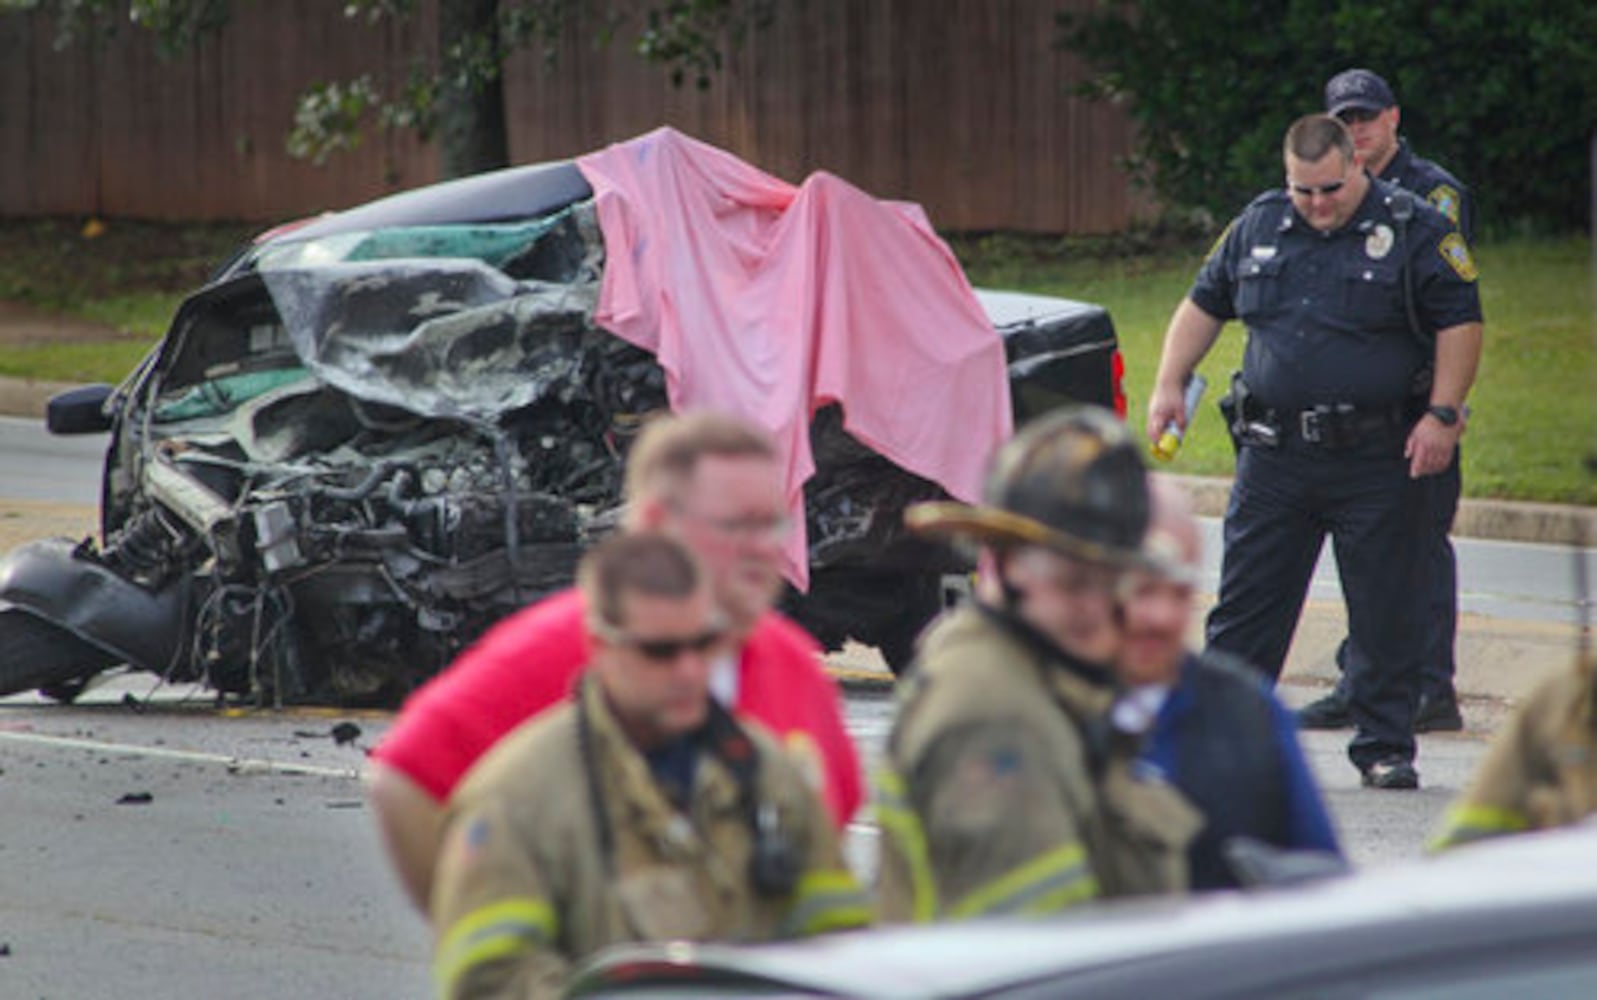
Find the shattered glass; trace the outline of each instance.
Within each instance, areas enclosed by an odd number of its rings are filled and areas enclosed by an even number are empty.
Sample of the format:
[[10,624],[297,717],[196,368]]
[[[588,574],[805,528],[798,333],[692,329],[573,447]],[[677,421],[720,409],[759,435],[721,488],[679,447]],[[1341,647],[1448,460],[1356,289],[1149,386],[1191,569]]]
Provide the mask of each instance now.
[[[257,264],[295,349],[308,368],[325,381],[357,397],[433,418],[455,419],[483,425],[583,381],[585,354],[603,334],[591,325],[602,269],[603,245],[591,202],[585,202],[538,224],[421,227],[342,236],[263,256]],[[562,260],[562,281],[512,275],[554,258]],[[563,254],[550,254],[541,243],[562,242]],[[581,250],[574,267],[569,260],[573,244]],[[421,258],[422,252],[444,252],[447,256]]]

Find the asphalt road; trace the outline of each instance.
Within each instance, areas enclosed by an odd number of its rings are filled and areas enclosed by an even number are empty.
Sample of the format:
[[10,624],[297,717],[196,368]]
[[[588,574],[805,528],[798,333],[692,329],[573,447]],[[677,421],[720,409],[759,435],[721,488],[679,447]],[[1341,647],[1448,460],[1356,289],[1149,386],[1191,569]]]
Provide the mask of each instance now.
[[98,504],[100,476],[108,435],[52,436],[45,432],[41,420],[0,416],[0,498],[91,504]]
[[[0,784],[6,804],[0,841],[0,996],[90,999],[173,995],[269,1000],[298,997],[400,1000],[428,997],[428,934],[385,870],[358,776],[365,754],[387,726],[386,714],[215,711],[203,691],[155,690],[149,677],[122,675],[68,707],[25,695],[0,701]],[[1426,788],[1414,794],[1364,791],[1342,757],[1340,734],[1309,734],[1305,743],[1352,857],[1360,865],[1385,865],[1418,857],[1426,834],[1484,749],[1480,735],[1423,737]],[[854,694],[847,701],[848,724],[869,767],[878,758],[893,713],[890,696]],[[877,834],[867,815],[854,824],[847,841],[850,863],[865,876],[874,871]],[[344,744],[334,737],[342,723],[360,731]]]

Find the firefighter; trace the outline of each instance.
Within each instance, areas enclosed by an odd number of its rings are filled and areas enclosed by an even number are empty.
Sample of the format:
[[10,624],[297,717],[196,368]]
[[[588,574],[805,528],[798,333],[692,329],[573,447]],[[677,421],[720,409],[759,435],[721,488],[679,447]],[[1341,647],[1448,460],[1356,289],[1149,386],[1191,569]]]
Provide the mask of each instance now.
[[431,900],[437,994],[449,998],[556,996],[574,963],[609,944],[640,940],[769,939],[860,926],[870,919],[864,895],[845,867],[827,810],[799,767],[759,723],[734,719],[710,694],[711,662],[728,638],[728,623],[717,610],[705,575],[685,548],[663,535],[646,533],[616,535],[589,552],[579,567],[591,652],[591,667],[571,702],[541,715],[510,733],[472,769],[450,802]]
[[1506,728],[1496,736],[1469,789],[1449,808],[1441,828],[1429,845],[1434,851],[1496,836],[1573,824],[1597,812],[1597,657],[1589,654],[1576,658],[1572,669],[1561,671],[1543,680],[1517,711]]
[[1118,651],[1115,594],[1124,570],[1137,563],[1149,516],[1148,487],[1140,453],[1122,424],[1106,410],[1079,406],[1055,412],[1027,426],[996,454],[981,507],[949,503],[918,505],[907,514],[911,526],[924,533],[961,536],[981,543],[975,600],[939,621],[922,640],[916,663],[901,688],[902,700],[878,783],[877,815],[884,834],[879,906],[884,919],[921,921],[992,914],[1050,912],[1103,896],[1174,891],[1186,888],[1184,850],[1198,823],[1195,812],[1171,787],[1135,766],[1141,734],[1113,729],[1109,715],[1117,693],[1110,664]]

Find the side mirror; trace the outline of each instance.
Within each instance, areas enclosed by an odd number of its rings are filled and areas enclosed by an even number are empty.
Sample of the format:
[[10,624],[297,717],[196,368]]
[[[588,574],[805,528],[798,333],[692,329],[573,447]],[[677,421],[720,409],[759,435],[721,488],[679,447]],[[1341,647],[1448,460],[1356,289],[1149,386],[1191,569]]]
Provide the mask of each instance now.
[[48,400],[46,408],[46,426],[50,433],[64,435],[99,433],[111,430],[112,416],[107,409],[107,403],[115,389],[110,384],[98,383],[78,387],[56,394]]

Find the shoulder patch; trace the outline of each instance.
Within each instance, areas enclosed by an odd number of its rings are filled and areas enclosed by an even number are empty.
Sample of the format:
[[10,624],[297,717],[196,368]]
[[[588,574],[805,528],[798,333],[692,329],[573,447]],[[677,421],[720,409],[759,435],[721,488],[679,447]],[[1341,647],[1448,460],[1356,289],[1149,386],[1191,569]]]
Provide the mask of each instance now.
[[1460,195],[1456,188],[1448,184],[1441,184],[1431,190],[1426,197],[1429,202],[1451,221],[1456,225],[1459,221],[1460,205]]
[[1478,272],[1467,244],[1461,235],[1455,231],[1446,235],[1439,244],[1439,251],[1443,258],[1465,282],[1474,282],[1478,276]]

